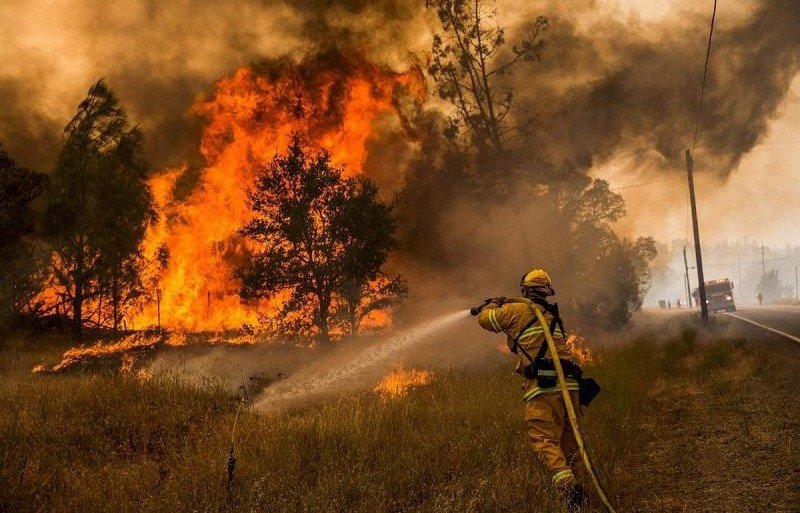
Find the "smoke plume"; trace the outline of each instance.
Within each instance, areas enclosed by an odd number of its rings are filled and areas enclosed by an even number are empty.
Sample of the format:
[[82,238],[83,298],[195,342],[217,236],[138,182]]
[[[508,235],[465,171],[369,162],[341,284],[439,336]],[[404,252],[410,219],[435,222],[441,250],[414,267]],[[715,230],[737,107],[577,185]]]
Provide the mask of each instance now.
[[428,42],[415,40],[425,12],[414,2],[400,0],[327,2],[294,2],[247,0],[220,2],[178,0],[170,3],[147,0],[122,1],[72,0],[57,3],[47,0],[11,0],[0,5],[0,113],[0,138],[10,155],[23,164],[45,170],[51,167],[59,147],[61,131],[91,84],[102,77],[116,90],[134,122],[141,123],[147,138],[149,160],[159,168],[196,160],[201,121],[187,113],[199,95],[210,94],[216,81],[242,66],[267,59],[302,56],[335,46],[360,49],[369,59],[399,68]]
[[[657,20],[643,20],[605,2],[590,2],[579,8],[572,2],[551,2],[547,9],[534,5],[526,16],[514,13],[515,19],[531,19],[538,12],[550,12],[551,22],[544,59],[514,77],[521,107],[540,113],[537,152],[545,152],[556,162],[571,168],[588,168],[623,150],[652,166],[676,168],[684,149],[690,146],[695,124],[712,5],[681,7],[671,15]],[[800,66],[800,4],[789,0],[751,2],[745,11],[721,6],[717,16],[697,152],[714,158],[710,170],[723,176],[735,169],[744,154],[759,141]],[[525,29],[524,23],[509,31],[518,33]]]
[[[11,0],[0,7],[3,30],[0,58],[5,62],[0,77],[0,138],[14,157],[25,164],[46,169],[51,165],[59,144],[60,131],[89,85],[104,75],[148,135],[148,155],[156,166],[176,165],[196,157],[199,119],[186,113],[199,95],[211,92],[214,82],[241,66],[265,59],[301,56],[334,47],[359,49],[372,61],[401,70],[426,59],[434,19],[420,0],[355,0],[292,2],[249,0],[227,2],[81,1]],[[625,2],[600,1],[583,3],[552,1],[525,4],[499,2],[500,20],[512,41],[538,13],[552,17],[543,61],[520,67],[515,76],[519,111],[539,113],[537,152],[546,151],[554,162],[585,169],[622,149],[647,157],[651,165],[677,160],[690,140],[695,117],[709,17],[707,6],[681,7],[653,20],[633,15]],[[800,4],[791,0],[762,0],[735,7],[719,7],[699,148],[715,157],[714,171],[727,175],[760,137],[798,69],[800,49]]]

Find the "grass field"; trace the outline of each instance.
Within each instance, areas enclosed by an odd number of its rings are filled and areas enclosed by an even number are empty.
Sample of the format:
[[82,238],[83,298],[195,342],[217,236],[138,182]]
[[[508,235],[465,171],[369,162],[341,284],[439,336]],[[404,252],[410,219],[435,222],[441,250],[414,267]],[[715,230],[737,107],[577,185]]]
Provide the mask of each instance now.
[[[560,511],[548,484],[549,478],[534,459],[525,439],[518,379],[505,365],[496,369],[438,372],[431,384],[413,390],[397,400],[386,400],[369,391],[342,396],[296,410],[261,416],[245,407],[238,419],[235,436],[235,477],[229,489],[227,466],[238,402],[219,386],[193,387],[171,376],[146,380],[113,374],[30,375],[27,371],[45,350],[14,343],[0,355],[0,512],[150,511],[220,512],[345,511],[374,512]],[[654,485],[639,475],[647,465],[653,442],[653,419],[658,419],[659,397],[653,394],[654,384],[672,382],[677,361],[710,371],[728,366],[730,353],[742,344],[721,336],[699,341],[693,327],[673,336],[645,332],[619,346],[595,351],[594,361],[585,371],[599,380],[605,389],[586,414],[584,428],[612,497],[627,511],[657,511],[637,506]],[[601,511],[593,505],[585,511]]]

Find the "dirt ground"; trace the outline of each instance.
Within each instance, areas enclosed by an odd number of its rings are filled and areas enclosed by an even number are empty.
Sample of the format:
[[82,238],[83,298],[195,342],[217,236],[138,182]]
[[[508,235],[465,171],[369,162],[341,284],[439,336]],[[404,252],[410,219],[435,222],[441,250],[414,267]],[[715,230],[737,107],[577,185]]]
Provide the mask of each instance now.
[[698,351],[676,362],[673,378],[655,383],[652,392],[657,405],[645,421],[651,438],[640,463],[630,471],[638,480],[633,512],[800,512],[800,454],[795,436],[800,432],[800,381],[800,345],[754,327],[743,326],[733,319],[718,319],[715,330],[731,337],[725,344],[715,343],[705,346],[702,337],[697,341]]

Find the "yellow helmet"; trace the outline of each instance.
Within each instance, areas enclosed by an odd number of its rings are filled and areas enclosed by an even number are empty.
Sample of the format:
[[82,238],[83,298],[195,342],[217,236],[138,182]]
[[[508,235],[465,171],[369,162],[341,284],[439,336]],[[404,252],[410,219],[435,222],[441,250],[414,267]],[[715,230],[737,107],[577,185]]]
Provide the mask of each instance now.
[[551,287],[551,280],[549,275],[546,270],[540,268],[536,268],[523,275],[520,282],[520,286],[524,289],[530,289],[539,295],[550,296],[555,294],[555,290]]

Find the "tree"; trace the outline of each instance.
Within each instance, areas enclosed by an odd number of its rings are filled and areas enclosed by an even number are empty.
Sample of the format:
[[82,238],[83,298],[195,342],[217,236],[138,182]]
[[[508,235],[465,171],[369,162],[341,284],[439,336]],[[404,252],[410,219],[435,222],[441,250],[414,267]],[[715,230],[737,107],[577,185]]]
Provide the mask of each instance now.
[[783,284],[781,279],[777,270],[773,269],[763,274],[757,286],[756,291],[762,293],[765,301],[773,301],[786,298],[791,298],[793,294],[793,287],[789,284]]
[[[455,113],[444,131],[432,122],[422,142],[420,158],[409,170],[400,199],[401,248],[432,267],[430,274],[471,296],[478,290],[497,287],[498,280],[513,276],[532,265],[543,265],[553,272],[565,314],[596,324],[619,327],[641,303],[648,281],[648,263],[654,258],[655,248],[652,239],[627,240],[614,234],[613,224],[625,214],[624,201],[605,181],[588,178],[585,168],[556,160],[530,138],[511,138],[511,132],[526,133],[536,124],[536,117],[517,105],[509,74],[521,68],[521,63],[541,60],[544,47],[543,34],[548,28],[548,19],[542,16],[530,21],[526,34],[509,49],[492,0],[428,0],[427,5],[436,11],[443,31],[433,37],[431,62],[428,71],[436,83],[438,95],[452,104]],[[463,129],[469,138],[451,137]],[[465,267],[471,270],[485,269],[489,272],[464,272]],[[446,138],[453,144],[439,143]]]
[[28,305],[39,290],[38,275],[42,269],[41,248],[31,237],[34,231],[34,225],[31,204],[43,191],[46,175],[18,166],[0,146],[0,259],[3,263],[0,273],[0,324],[4,325],[17,316]]
[[451,133],[455,134],[464,127],[472,134],[472,140],[480,150],[502,153],[504,149],[504,138],[510,131],[530,127],[534,119],[518,120],[516,124],[509,124],[508,118],[513,102],[513,90],[500,81],[500,77],[511,72],[519,62],[539,61],[544,44],[540,37],[542,32],[548,29],[548,19],[543,16],[537,17],[526,34],[512,47],[510,53],[501,53],[506,42],[505,29],[496,23],[497,12],[493,2],[485,0],[427,0],[427,6],[436,10],[443,32],[434,35],[432,47],[432,60],[428,70],[436,82],[438,95],[455,106],[457,114],[451,118]]
[[[152,196],[146,181],[147,165],[142,155],[143,137],[138,127],[130,127],[127,116],[112,90],[101,79],[90,88],[87,96],[79,105],[76,115],[65,128],[62,147],[49,184],[48,202],[45,213],[45,231],[53,250],[52,261],[53,284],[58,292],[59,302],[71,314],[74,333],[79,336],[90,312],[96,325],[118,328],[126,305],[141,292],[139,272],[143,262],[139,247],[147,227],[156,218]],[[92,308],[91,312],[84,311],[87,304]]]
[[281,293],[290,294],[280,314],[293,331],[312,331],[325,343],[329,342],[331,330],[339,320],[343,329],[355,332],[361,319],[370,312],[396,302],[405,291],[400,278],[389,279],[379,272],[394,244],[394,221],[389,207],[378,201],[376,185],[367,179],[343,178],[341,169],[332,165],[328,153],[323,151],[311,156],[303,149],[300,136],[294,134],[286,155],[277,155],[261,169],[249,197],[255,217],[240,231],[259,246],[250,262],[236,272],[242,280],[242,296],[249,299],[271,297]]
[[625,214],[624,202],[619,194],[612,192],[605,180],[585,178],[567,186],[560,194],[563,198],[556,208],[563,218],[561,222],[566,228],[562,237],[562,252],[571,255],[562,273],[575,277],[566,288],[572,310],[580,316],[611,328],[620,327],[628,321],[632,313],[640,308],[649,283],[649,264],[656,256],[655,242],[650,236],[630,241],[615,235],[611,225]]

